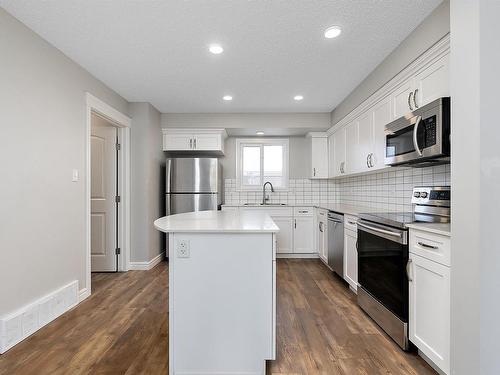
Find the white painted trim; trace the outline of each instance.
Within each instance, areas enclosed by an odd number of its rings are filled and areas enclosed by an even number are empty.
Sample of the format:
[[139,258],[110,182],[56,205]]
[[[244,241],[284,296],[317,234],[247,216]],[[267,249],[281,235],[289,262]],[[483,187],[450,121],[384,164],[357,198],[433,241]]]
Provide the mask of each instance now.
[[276,258],[281,259],[317,259],[319,258],[319,254],[315,253],[278,253],[277,255],[276,253]]
[[91,221],[90,217],[91,213],[91,188],[90,184],[91,166],[91,151],[90,147],[91,127],[91,117],[92,111],[118,127],[120,141],[122,146],[120,156],[121,154],[119,177],[120,175],[120,194],[122,198],[121,205],[121,210],[119,210],[120,236],[120,243],[123,256],[119,257],[119,271],[126,271],[129,269],[130,251],[130,180],[131,176],[130,169],[130,129],[132,121],[131,118],[120,112],[115,109],[91,94],[87,92],[85,94],[86,106],[85,159],[85,174],[86,178],[85,185],[85,192],[86,251],[86,281],[84,289],[88,290],[86,298],[91,294],[91,232],[90,234]]
[[242,186],[240,172],[241,174],[243,159],[241,154],[242,152],[242,146],[249,145],[257,145],[261,146],[261,172],[262,174],[264,169],[263,164],[263,159],[262,154],[263,150],[262,146],[269,145],[278,145],[283,147],[283,160],[284,166],[283,170],[284,176],[283,178],[284,186],[280,187],[274,187],[274,190],[284,192],[289,190],[289,167],[289,138],[237,138],[235,143],[236,151],[236,189],[243,192],[262,191],[262,185],[266,182],[262,180],[260,186],[252,187],[254,186]]
[[164,254],[163,252],[159,254],[154,258],[148,262],[147,261],[141,262],[130,262],[130,266],[129,269],[132,270],[149,270],[153,268],[162,261]]
[[82,288],[78,293],[78,303],[80,303],[90,296],[91,293],[89,289],[87,288]]
[[450,52],[450,35],[449,33],[440,40],[400,72],[368,98],[338,122],[336,124],[332,124],[331,128],[326,131],[329,136],[342,127],[351,122],[366,111],[393,92],[397,88],[406,81],[414,76],[421,70]]
[[11,313],[0,318],[0,354],[2,354],[37,331],[44,326],[71,309],[79,303],[78,280],[75,280]]

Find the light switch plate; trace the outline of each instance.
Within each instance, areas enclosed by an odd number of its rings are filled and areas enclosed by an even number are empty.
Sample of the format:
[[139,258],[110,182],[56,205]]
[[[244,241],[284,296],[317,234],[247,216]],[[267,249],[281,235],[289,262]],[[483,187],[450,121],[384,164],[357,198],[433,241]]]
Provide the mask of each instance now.
[[72,174],[72,182],[77,182],[79,179],[79,173],[78,169],[73,169]]
[[178,239],[176,248],[177,252],[177,257],[180,258],[189,258],[190,256],[190,247],[189,240],[179,240]]

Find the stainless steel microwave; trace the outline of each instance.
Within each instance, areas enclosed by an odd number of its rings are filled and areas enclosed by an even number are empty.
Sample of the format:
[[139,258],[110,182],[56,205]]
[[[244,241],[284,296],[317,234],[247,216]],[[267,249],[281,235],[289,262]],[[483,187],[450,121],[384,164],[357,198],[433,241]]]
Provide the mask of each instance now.
[[444,97],[436,100],[411,112],[404,116],[390,123],[385,126],[385,164],[393,166],[404,165],[419,167],[446,163],[450,162],[450,97]]

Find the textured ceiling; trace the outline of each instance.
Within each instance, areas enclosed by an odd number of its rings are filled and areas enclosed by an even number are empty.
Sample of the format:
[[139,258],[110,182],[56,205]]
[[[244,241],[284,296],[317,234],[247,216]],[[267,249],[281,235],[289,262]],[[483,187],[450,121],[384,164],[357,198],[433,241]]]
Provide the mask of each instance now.
[[[319,112],[330,111],[338,104],[439,4],[441,0],[285,0],[192,0],[188,1],[60,0],[0,0],[1,6],[129,101],[148,101],[163,112]],[[327,40],[323,36],[324,29],[331,25],[340,25],[344,31],[339,38]],[[226,49],[222,55],[212,55],[206,49],[211,42],[219,42]],[[225,102],[220,99],[226,94],[234,95],[233,102]],[[303,101],[295,102],[292,97],[297,94],[305,95]]]

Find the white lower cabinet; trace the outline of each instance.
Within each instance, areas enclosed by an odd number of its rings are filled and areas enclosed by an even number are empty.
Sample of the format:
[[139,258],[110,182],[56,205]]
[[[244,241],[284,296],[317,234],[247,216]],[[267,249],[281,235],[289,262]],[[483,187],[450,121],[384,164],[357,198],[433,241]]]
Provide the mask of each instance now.
[[279,228],[281,230],[276,234],[277,240],[277,253],[293,253],[293,217],[289,217],[271,216],[272,219]]
[[344,278],[348,283],[353,290],[357,292],[358,268],[357,249],[356,245],[357,241],[357,233],[353,231],[349,230],[344,230]]
[[298,217],[294,217],[294,226],[293,237],[294,249],[293,253],[307,254],[308,253],[316,253],[313,245],[314,239],[313,235],[314,231],[313,224],[313,216],[306,216],[302,217],[300,216]]
[[[432,260],[420,255],[414,254],[419,244],[410,242],[409,267],[408,266],[409,280],[409,337],[411,342],[416,345],[421,352],[446,374],[450,374],[450,267]],[[421,238],[427,235],[423,232],[418,232],[418,237],[410,230],[410,238]],[[432,233],[428,237],[436,237]],[[434,250],[429,250],[430,255]]]
[[318,209],[316,223],[317,226],[315,230],[316,234],[318,249],[318,254],[320,258],[324,263],[328,263],[328,236],[327,232],[328,228],[328,211],[323,209]]

